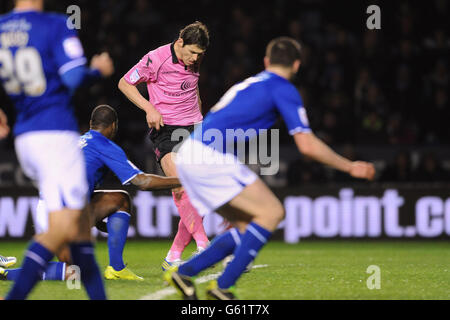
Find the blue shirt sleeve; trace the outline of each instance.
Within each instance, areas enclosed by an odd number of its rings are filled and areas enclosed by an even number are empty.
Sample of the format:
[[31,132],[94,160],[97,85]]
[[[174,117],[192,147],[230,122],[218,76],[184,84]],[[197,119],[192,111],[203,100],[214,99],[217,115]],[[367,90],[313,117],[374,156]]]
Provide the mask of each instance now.
[[83,48],[75,29],[70,29],[67,25],[67,18],[64,16],[54,16],[54,23],[55,37],[52,44],[53,55],[58,69],[58,72],[65,86],[73,90],[74,90],[83,85],[89,85],[96,80],[101,77],[100,71],[86,67],[87,60],[84,54]]
[[285,122],[289,131],[289,134],[292,135],[299,132],[311,132],[305,108],[304,108],[302,99],[298,91],[295,86],[289,83],[276,85],[273,89],[273,96],[274,102],[278,110]]
[[99,71],[95,69],[89,69],[83,66],[79,66],[69,70],[61,75],[61,78],[64,84],[69,88],[73,90],[79,87],[84,86],[84,87],[88,86],[101,77],[101,75]]
[[67,25],[67,17],[61,15],[55,15],[53,23],[54,38],[48,40],[51,41],[52,54],[60,75],[61,75],[72,69],[86,65],[87,60],[84,54],[84,51],[75,29],[70,29]]
[[124,151],[117,145],[113,141],[108,141],[102,144],[102,148],[103,149],[99,150],[101,154],[101,158],[105,165],[118,177],[122,184],[128,184],[134,177],[142,172],[130,161],[128,159]]

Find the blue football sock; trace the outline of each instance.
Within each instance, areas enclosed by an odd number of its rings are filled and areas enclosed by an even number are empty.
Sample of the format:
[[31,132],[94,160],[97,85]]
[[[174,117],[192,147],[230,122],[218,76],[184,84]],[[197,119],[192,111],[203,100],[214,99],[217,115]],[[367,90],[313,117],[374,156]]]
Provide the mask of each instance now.
[[49,280],[64,281],[65,277],[66,263],[62,262],[52,261],[53,262],[49,262],[48,266],[43,274],[43,276],[42,280]]
[[39,243],[37,242],[32,242],[29,247],[25,255],[25,258],[20,272],[5,300],[24,300],[35,285],[42,277],[42,275],[48,263],[53,257],[53,253]]
[[81,273],[81,280],[85,288],[90,299],[95,300],[106,300],[106,296],[104,287],[100,271],[96,262],[94,254],[94,248],[92,242],[83,242],[81,243],[74,243],[70,245],[71,252],[72,256],[72,260],[73,264],[79,266]]
[[124,247],[127,239],[128,227],[129,229],[130,214],[120,211],[109,216],[107,222],[108,240],[107,240],[109,255],[110,265],[115,269],[113,270],[119,271],[125,268],[123,260],[123,253]]
[[16,281],[16,280],[18,277],[22,268],[16,268],[14,269],[7,269],[6,272],[6,280],[11,281]]
[[[66,264],[63,262],[61,262],[52,261],[48,263],[46,270],[42,274],[39,280],[65,280],[65,270]],[[19,275],[22,268],[17,268],[15,269],[7,269],[6,280],[11,281],[16,281]]]
[[206,250],[199,254],[180,266],[178,270],[179,273],[188,276],[193,276],[197,274],[233,253],[235,249],[240,243],[242,236],[236,228],[234,228],[214,238],[210,245],[208,246]]
[[245,270],[249,263],[254,260],[259,251],[267,241],[271,234],[271,232],[252,222],[248,226],[246,231],[241,239],[241,245],[237,247],[234,253],[234,259],[228,264],[223,273],[218,279],[218,287],[221,288],[226,289],[234,285],[238,279]]

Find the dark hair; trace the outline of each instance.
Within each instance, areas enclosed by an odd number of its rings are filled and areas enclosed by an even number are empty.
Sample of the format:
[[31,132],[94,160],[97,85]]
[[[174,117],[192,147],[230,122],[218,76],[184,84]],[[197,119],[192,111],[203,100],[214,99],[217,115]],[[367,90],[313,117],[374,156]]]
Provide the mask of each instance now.
[[91,125],[92,127],[101,128],[107,128],[118,120],[118,118],[116,110],[110,106],[105,104],[97,106],[92,112],[91,117]]
[[209,44],[209,33],[207,27],[202,23],[198,21],[188,25],[181,30],[179,34],[179,38],[183,39],[183,45],[196,45],[203,50],[206,50]]
[[270,65],[279,65],[287,67],[291,67],[295,60],[300,60],[301,54],[301,47],[299,43],[294,39],[287,37],[279,37],[271,40],[266,49],[266,55],[269,59]]

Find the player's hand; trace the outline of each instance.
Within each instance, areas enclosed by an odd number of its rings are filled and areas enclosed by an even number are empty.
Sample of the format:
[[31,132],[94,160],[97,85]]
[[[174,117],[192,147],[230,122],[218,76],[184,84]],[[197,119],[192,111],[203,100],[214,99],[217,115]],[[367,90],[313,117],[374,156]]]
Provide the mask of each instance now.
[[365,162],[361,161],[353,161],[349,173],[352,177],[370,180],[373,180],[375,173],[375,169],[372,163]]
[[155,128],[156,130],[160,130],[160,126],[164,126],[163,119],[160,113],[155,109],[152,110],[147,112],[146,116],[146,120],[148,124],[149,128]]
[[8,125],[7,118],[6,114],[4,113],[2,109],[0,109],[0,139],[6,138],[8,135],[10,131],[10,129]]
[[98,55],[95,55],[92,57],[90,66],[92,69],[96,69],[100,71],[100,72],[103,77],[107,77],[111,76],[114,72],[114,67],[113,62],[111,58],[107,52],[104,52]]

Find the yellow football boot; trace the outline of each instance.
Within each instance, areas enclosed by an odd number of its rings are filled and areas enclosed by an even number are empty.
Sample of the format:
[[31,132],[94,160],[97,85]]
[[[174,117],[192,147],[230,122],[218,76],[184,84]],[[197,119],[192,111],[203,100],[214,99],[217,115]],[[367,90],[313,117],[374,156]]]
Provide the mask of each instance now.
[[114,270],[113,266],[108,266],[105,271],[104,274],[105,279],[110,280],[116,280],[120,279],[127,280],[135,280],[142,281],[145,279],[139,276],[138,276],[129,269],[126,267],[123,269],[119,271]]
[[239,300],[236,293],[236,289],[235,286],[231,286],[230,288],[226,289],[222,289],[218,287],[217,280],[213,280],[208,283],[206,295],[208,300]]

